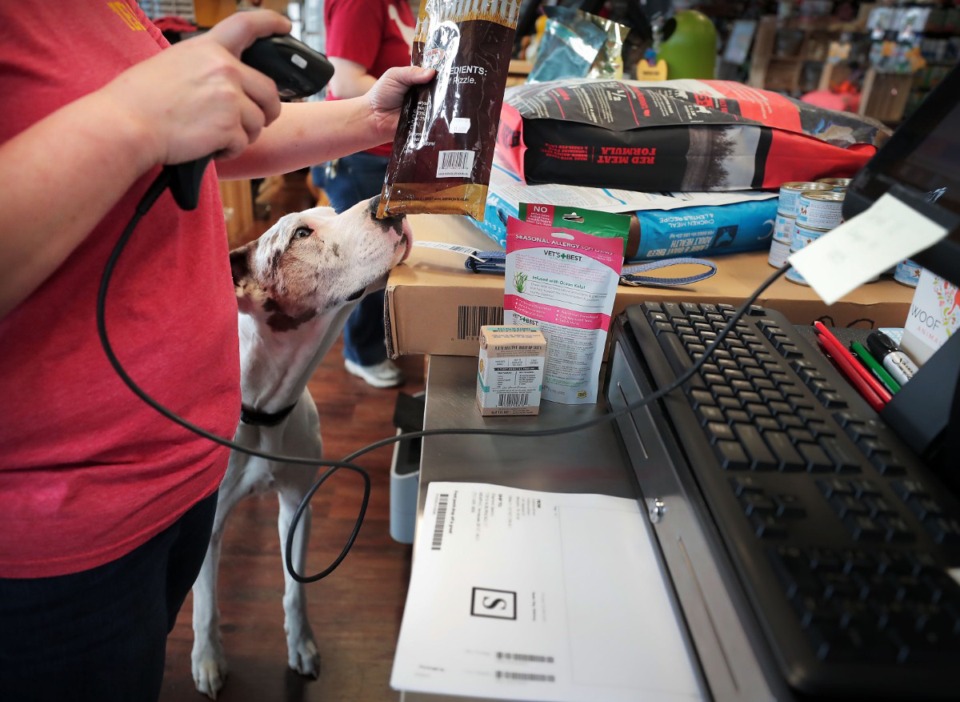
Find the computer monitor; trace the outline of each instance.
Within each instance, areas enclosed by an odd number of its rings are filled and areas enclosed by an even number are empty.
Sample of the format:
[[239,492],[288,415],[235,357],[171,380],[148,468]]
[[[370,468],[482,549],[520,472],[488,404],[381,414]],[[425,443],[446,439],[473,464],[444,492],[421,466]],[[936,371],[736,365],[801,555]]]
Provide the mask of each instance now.
[[849,187],[843,209],[845,219],[849,219],[871,206],[880,196],[889,192],[948,229],[950,233],[947,239],[913,257],[919,264],[952,282],[960,282],[960,67],[955,67],[927,97],[865,166],[857,173]]
[[[927,97],[854,178],[847,192],[843,209],[845,219],[850,219],[869,207],[882,195],[889,193],[946,228],[949,233],[945,239],[912,257],[917,263],[954,284],[960,284],[960,67],[955,67]],[[956,458],[960,453],[960,336],[956,333],[935,353],[882,411],[881,416],[903,439],[935,469],[949,486],[960,494],[960,470]]]

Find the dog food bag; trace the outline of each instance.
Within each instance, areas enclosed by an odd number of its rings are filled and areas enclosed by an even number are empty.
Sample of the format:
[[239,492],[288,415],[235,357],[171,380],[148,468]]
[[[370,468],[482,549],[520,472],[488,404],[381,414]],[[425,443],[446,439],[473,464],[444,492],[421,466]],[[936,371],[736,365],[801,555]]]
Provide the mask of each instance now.
[[505,92],[496,156],[528,184],[548,183],[656,192],[728,191],[779,188],[781,182],[850,176],[859,170],[890,135],[889,128],[867,117],[819,108],[771,91],[757,89],[727,80],[669,80],[660,82],[570,79],[514,86]]
[[[525,220],[531,219],[519,212],[526,202],[553,205],[560,212],[591,210],[630,216],[631,222],[625,261],[632,262],[688,255],[707,256],[769,249],[778,203],[777,193],[759,190],[749,191],[682,193],[643,192],[558,184],[529,185],[496,161],[491,177],[484,220],[473,224],[501,248],[506,248],[506,226],[510,216]],[[572,226],[595,234],[599,232],[579,226]]]
[[539,413],[546,351],[546,339],[537,327],[528,325],[514,326],[483,325],[480,329],[480,344],[478,369],[477,403],[482,416],[525,415],[535,415]]
[[504,323],[535,325],[542,331],[547,343],[547,354],[542,397],[546,400],[568,404],[596,403],[599,386],[599,375],[623,260],[623,243],[620,238],[600,237],[573,229],[545,226],[510,218],[508,225],[505,274]]
[[421,213],[466,214],[480,221],[483,216],[500,115],[519,11],[519,0],[422,0],[412,50],[412,64],[437,69],[436,79],[427,85],[413,87],[406,98],[386,175],[377,216]]

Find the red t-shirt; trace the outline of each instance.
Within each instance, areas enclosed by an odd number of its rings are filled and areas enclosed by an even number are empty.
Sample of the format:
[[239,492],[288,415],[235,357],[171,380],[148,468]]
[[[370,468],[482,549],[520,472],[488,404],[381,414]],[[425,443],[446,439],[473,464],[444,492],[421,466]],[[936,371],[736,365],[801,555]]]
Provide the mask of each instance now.
[[[133,395],[109,365],[98,340],[95,319],[97,289],[106,260],[144,191],[160,171],[158,167],[138,181],[65,263],[44,284],[0,322],[0,401],[3,405],[0,427],[0,577],[45,577],[81,571],[114,560],[156,535],[217,487],[225,469],[228,451],[170,422]],[[130,375],[148,394],[189,420],[222,436],[234,436],[240,406],[237,313],[228,260],[228,246],[214,168],[207,167],[198,209],[188,213],[180,210],[165,192],[139,224],[119,260],[107,300],[106,325],[114,350]],[[167,43],[134,2],[20,0],[1,4],[0,24],[0,142],[6,141],[56,109],[105,84],[125,68],[159,52]],[[98,178],[96,172],[77,172],[75,179]],[[49,144],[49,159],[56,163],[57,144]],[[57,207],[58,192],[49,192],[49,206]]]
[[[411,48],[416,21],[407,0],[326,0],[324,11],[326,37],[325,51],[328,56],[352,61],[365,67],[368,73],[377,79],[391,67],[411,65]],[[368,150],[372,155],[390,156],[393,144],[388,143]],[[326,99],[339,99],[329,91]]]

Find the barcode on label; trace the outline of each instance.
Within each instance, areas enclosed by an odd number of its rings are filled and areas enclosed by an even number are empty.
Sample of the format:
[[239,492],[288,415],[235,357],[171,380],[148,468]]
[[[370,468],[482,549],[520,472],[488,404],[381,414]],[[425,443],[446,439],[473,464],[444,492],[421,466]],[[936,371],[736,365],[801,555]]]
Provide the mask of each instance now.
[[437,506],[436,520],[432,543],[432,550],[440,550],[443,536],[447,511],[449,495],[444,493],[439,495]]
[[506,671],[496,671],[496,678],[500,679],[522,681],[545,682],[555,682],[555,676],[553,675]]
[[503,652],[496,652],[496,658],[500,660],[505,660],[525,662],[548,663],[554,663],[554,657],[550,656],[519,653]]
[[440,151],[437,168],[436,177],[440,178],[449,177],[468,177],[471,175],[475,156],[474,151],[465,150],[461,151]]
[[492,306],[458,306],[457,340],[479,339],[480,327],[486,325],[496,325],[503,324],[504,311],[502,307]]
[[503,393],[498,396],[498,407],[519,407],[529,404],[529,393]]

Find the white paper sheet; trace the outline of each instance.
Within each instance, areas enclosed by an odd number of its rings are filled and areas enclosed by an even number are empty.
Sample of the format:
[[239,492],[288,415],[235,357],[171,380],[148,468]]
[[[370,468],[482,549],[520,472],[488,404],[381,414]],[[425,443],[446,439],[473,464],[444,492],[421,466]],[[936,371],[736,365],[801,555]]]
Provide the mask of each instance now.
[[670,601],[636,500],[595,495],[546,493],[485,484],[436,482],[429,484],[425,512],[416,535],[412,575],[390,684],[400,690],[506,699],[578,702],[690,701],[704,698]]

